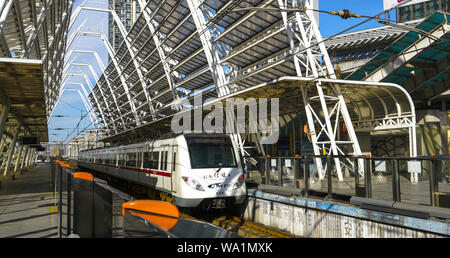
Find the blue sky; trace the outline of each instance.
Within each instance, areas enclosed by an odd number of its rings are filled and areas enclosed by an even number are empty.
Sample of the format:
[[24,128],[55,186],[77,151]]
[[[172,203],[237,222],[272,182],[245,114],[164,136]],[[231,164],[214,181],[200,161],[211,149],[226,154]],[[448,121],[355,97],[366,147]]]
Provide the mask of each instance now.
[[[90,90],[87,81],[81,76],[72,75],[65,80],[67,83],[60,99],[56,106],[48,125],[50,142],[63,141],[67,142],[72,138],[77,136],[79,137],[83,135],[78,133],[85,128],[93,128],[92,122],[86,114],[87,110],[78,91],[83,92],[81,83],[89,94]],[[84,10],[79,15],[68,34],[68,40],[77,28],[83,23],[82,31],[97,32],[104,32],[107,36],[107,28],[108,18],[107,14]],[[97,51],[104,65],[107,65],[108,59],[106,49],[101,39],[96,37],[81,36],[77,35],[67,50],[93,50]],[[66,65],[70,63],[77,64],[86,63],[90,64],[98,78],[102,73],[100,67],[93,54],[88,54],[77,52],[73,52],[70,56],[66,55]],[[68,71],[71,74],[85,74],[88,76],[90,83],[94,86],[96,82],[91,70],[86,66],[71,65]],[[106,9],[107,0],[89,0],[85,6]],[[79,5],[86,0],[75,0],[72,12],[73,14]],[[79,129],[75,130],[74,129],[79,122]]]
[[[383,0],[319,0],[319,10],[330,11],[339,11],[347,8],[350,12],[365,16],[373,16],[383,12]],[[320,13],[319,20],[319,25],[322,36],[325,37],[331,36],[363,21],[366,18],[350,18],[345,20],[337,16],[331,15],[324,13]],[[381,25],[377,22],[372,20],[356,28],[352,31],[376,27]]]
[[[92,128],[91,121],[87,115],[80,123],[80,118],[86,114],[86,109],[77,90],[82,90],[79,83],[83,83],[89,93],[90,92],[87,83],[80,78],[75,76],[66,80],[70,83],[76,83],[65,86],[66,90],[57,104],[53,114],[64,117],[51,117],[49,121],[49,134],[50,142],[67,140],[65,142],[76,136],[80,137],[83,134],[77,134],[84,128]],[[320,10],[330,11],[347,9],[354,13],[366,16],[372,16],[378,14],[383,11],[383,0],[369,0],[365,1],[357,0],[320,0],[319,5]],[[83,30],[102,32],[107,35],[108,14],[89,11],[82,11],[68,35],[68,39],[73,32],[79,25],[83,23]],[[323,37],[328,37],[340,32],[364,20],[364,18],[357,19],[353,18],[345,20],[337,16],[320,13],[320,30]],[[107,65],[107,54],[106,49],[100,38],[96,38],[83,36],[77,36],[69,49],[89,50],[93,49],[98,52],[105,65]],[[69,60],[65,61],[76,63],[90,63],[99,77],[101,76],[101,70],[97,62],[92,54],[88,54],[74,53]],[[73,66],[70,70],[71,73],[85,73],[89,78],[92,85],[95,85],[95,81],[88,67]],[[105,9],[107,0],[89,0],[85,6]],[[380,26],[376,21],[370,21],[358,27],[354,30],[360,30]],[[86,0],[74,0],[73,13],[80,4]],[[73,130],[79,122],[79,130]]]

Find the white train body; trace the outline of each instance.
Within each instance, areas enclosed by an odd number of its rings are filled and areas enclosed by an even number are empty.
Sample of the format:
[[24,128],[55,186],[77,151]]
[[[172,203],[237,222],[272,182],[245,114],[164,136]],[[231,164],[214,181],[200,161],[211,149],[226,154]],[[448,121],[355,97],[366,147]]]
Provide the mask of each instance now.
[[79,167],[86,168],[149,187],[171,194],[177,206],[184,207],[196,207],[203,201],[209,203],[219,200],[226,200],[227,205],[241,204],[244,200],[246,195],[246,189],[242,161],[228,135],[210,134],[185,134],[174,138],[157,140],[150,142],[80,152],[78,158]]

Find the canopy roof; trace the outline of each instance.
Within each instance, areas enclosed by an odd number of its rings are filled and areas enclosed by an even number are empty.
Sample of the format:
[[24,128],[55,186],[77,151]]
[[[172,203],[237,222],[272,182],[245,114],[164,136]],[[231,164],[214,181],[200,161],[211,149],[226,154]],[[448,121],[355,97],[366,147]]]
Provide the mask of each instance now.
[[25,127],[26,136],[34,136],[39,137],[39,141],[44,142],[48,141],[48,137],[47,118],[45,110],[45,100],[42,67],[42,60],[37,60],[10,58],[0,58],[0,96],[3,102],[10,102],[10,111],[7,126],[16,127],[20,124]]

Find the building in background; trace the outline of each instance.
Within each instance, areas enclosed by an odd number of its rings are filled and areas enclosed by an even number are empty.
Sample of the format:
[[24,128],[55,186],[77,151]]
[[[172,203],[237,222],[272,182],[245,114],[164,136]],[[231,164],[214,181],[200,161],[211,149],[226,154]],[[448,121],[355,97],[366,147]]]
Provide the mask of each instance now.
[[[140,7],[137,0],[109,0],[109,6],[116,12],[125,28],[127,32],[129,31],[136,20],[140,13]],[[116,23],[114,22],[113,18],[110,14],[108,20],[109,36],[108,34],[109,41],[114,50],[117,51],[120,45],[123,40],[123,38]]]
[[65,150],[65,157],[69,158],[69,159],[77,157],[79,152],[86,150],[91,149],[101,148],[104,147],[104,143],[100,141],[100,139],[106,136],[106,131],[102,130],[91,130],[85,132],[83,137],[75,138],[72,139],[69,143],[65,144],[64,148]]
[[55,144],[51,144],[50,146],[51,154],[52,157],[56,158],[60,156],[64,156],[65,151],[64,150],[64,146],[63,142],[56,142]]
[[84,137],[80,137],[78,138],[74,138],[65,146],[67,155],[67,158],[72,159],[76,158],[77,157],[80,150],[80,146],[81,148],[83,144],[82,143],[84,139]]
[[[450,12],[450,0],[413,0],[396,9],[397,22],[405,22],[423,19],[428,17],[436,11]],[[401,4],[402,0],[383,0],[384,9],[386,10],[396,6],[397,4]]]

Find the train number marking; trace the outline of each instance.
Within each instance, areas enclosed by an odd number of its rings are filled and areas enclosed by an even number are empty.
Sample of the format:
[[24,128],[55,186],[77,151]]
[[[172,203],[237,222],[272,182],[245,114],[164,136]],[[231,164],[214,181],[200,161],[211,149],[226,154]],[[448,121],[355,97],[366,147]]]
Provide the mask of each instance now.
[[214,183],[216,184],[212,184],[208,185],[208,188],[215,189],[220,189],[225,188],[229,185],[225,183]]

